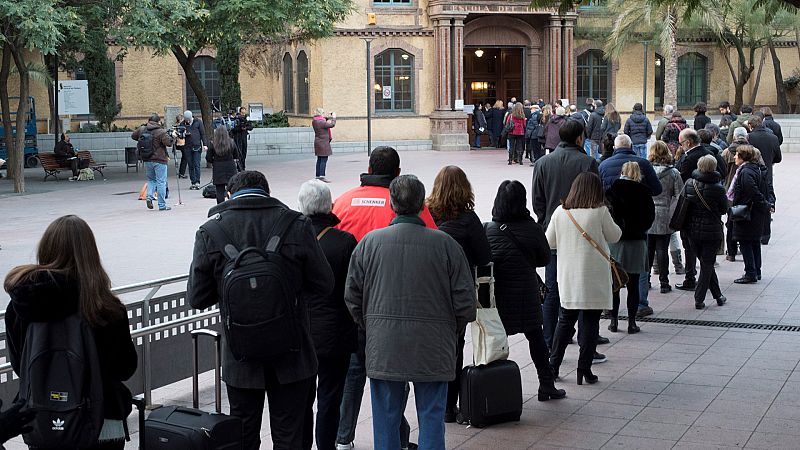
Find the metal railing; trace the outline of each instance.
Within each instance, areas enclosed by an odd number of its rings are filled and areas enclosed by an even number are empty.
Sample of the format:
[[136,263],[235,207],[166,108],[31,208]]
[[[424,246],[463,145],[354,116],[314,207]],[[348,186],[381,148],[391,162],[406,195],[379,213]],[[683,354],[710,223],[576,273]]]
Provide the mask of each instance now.
[[[126,303],[127,307],[141,302],[142,314],[142,327],[130,331],[134,343],[137,338],[142,338],[142,363],[143,377],[142,390],[146,406],[152,404],[152,380],[150,367],[151,355],[150,345],[152,336],[158,332],[165,331],[178,326],[187,325],[203,320],[213,318],[219,315],[218,309],[202,311],[194,310],[193,314],[160,322],[155,324],[150,324],[150,312],[151,302],[162,287],[187,281],[188,274],[167,277],[113,288],[112,291],[116,296],[140,291],[149,290],[141,300],[136,300]],[[0,375],[9,374],[14,371],[10,362],[0,364]],[[0,312],[0,321],[4,320],[5,312]]]

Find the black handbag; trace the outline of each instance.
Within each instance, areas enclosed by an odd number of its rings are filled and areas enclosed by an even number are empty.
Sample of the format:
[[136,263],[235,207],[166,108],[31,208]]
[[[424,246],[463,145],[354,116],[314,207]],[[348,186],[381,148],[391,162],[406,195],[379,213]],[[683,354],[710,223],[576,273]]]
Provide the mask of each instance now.
[[752,204],[747,204],[745,205],[735,205],[730,208],[729,212],[729,216],[732,221],[736,222],[751,221]]
[[[669,225],[670,229],[677,231],[679,231],[684,228],[687,216],[689,206],[689,202],[686,198],[685,193],[686,184],[685,184],[675,204],[675,207],[670,220]],[[687,183],[692,180],[688,180]]]

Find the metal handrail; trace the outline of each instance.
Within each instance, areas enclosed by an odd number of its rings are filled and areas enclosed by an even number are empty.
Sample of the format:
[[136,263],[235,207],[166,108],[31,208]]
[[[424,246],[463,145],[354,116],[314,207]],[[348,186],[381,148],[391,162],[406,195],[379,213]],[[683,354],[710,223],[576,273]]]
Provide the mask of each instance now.
[[[181,282],[188,280],[188,274],[178,275],[112,288],[112,293],[119,295],[149,289],[148,293],[141,299],[142,305],[142,324],[149,324],[149,310],[150,302],[159,290],[164,286]],[[213,318],[219,316],[219,310],[214,309],[185,316],[180,318],[142,327],[131,331],[131,338],[147,338],[158,332],[206,319]],[[144,378],[143,388],[145,405],[151,405],[151,388],[149,339],[144,339],[142,350]],[[10,362],[0,364],[0,375],[13,372],[13,368]],[[0,320],[4,320],[5,312],[1,312]]]

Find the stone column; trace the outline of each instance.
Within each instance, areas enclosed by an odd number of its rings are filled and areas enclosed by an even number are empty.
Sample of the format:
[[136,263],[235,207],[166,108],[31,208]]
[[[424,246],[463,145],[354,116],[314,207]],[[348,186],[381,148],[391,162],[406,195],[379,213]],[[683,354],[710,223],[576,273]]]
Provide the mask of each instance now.
[[565,75],[564,80],[565,84],[563,88],[564,95],[569,98],[572,103],[578,104],[576,85],[576,61],[574,53],[574,30],[578,16],[574,14],[569,14],[563,17],[565,19],[562,31],[564,38],[564,47],[562,50],[564,53],[564,65],[563,70]]
[[431,115],[431,136],[433,150],[442,151],[454,151],[469,150],[469,136],[467,132],[467,116],[462,110],[455,111],[455,100],[463,100],[463,22],[464,16],[447,16],[432,17],[434,30],[435,90],[435,109]]
[[550,79],[548,92],[549,98],[545,99],[548,102],[562,98],[562,85],[561,81],[562,77],[561,40],[561,17],[556,15],[551,15],[546,26],[547,58],[548,75]]

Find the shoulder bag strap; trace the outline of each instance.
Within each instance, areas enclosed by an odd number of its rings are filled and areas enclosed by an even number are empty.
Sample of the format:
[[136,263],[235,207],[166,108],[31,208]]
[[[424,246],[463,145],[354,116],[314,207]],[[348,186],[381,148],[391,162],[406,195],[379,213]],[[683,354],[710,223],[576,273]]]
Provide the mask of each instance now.
[[319,241],[332,227],[329,226],[321,230],[317,236],[317,240]]
[[579,225],[573,216],[568,210],[564,209],[564,211],[584,238],[610,263],[612,262],[611,258],[605,250],[603,250],[595,240]]
[[525,252],[523,247],[515,235],[509,231],[506,224],[500,224],[499,228],[504,234],[510,238],[513,243],[518,249],[523,256],[530,267],[531,267],[535,272],[537,268],[535,264],[528,253]]
[[704,198],[698,187],[696,182],[693,182],[694,189],[702,203],[704,204],[705,208],[711,212],[713,212],[713,211],[708,204]]
[[271,252],[278,252],[282,243],[284,235],[289,227],[301,214],[291,210],[287,209],[281,212],[273,227],[266,247],[266,251]]

